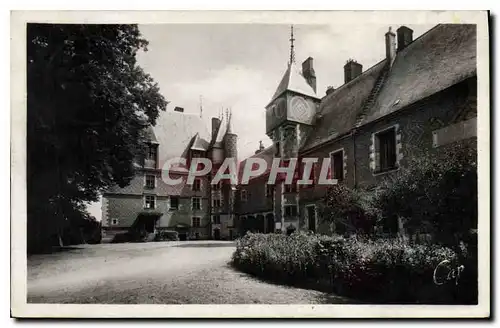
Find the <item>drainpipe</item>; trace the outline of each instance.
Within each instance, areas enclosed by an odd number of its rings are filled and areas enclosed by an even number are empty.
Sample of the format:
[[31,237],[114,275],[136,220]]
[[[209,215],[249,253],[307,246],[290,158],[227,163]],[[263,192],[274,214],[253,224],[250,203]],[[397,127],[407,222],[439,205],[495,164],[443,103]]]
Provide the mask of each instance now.
[[354,188],[357,188],[356,168],[356,162],[357,164],[356,157],[356,145],[355,136],[357,131],[358,130],[354,129],[351,134],[353,143],[353,180]]

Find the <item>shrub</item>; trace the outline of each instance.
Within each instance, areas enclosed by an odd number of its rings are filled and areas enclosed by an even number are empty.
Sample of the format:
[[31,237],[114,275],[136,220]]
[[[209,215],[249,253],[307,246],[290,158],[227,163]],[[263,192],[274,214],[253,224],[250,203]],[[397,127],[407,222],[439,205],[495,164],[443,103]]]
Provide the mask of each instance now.
[[457,260],[457,254],[452,249],[436,245],[411,245],[406,242],[394,239],[378,240],[363,239],[353,236],[348,238],[337,236],[323,236],[298,232],[289,236],[274,234],[248,234],[237,242],[236,250],[233,256],[233,265],[241,270],[267,279],[294,284],[302,284],[306,281],[343,295],[380,303],[452,303],[457,301],[456,292],[458,287],[453,284],[435,285],[433,281],[433,272],[437,265],[445,259],[452,261]]
[[377,216],[374,208],[371,204],[370,197],[368,193],[356,189],[352,189],[342,184],[338,184],[329,188],[320,211],[324,220],[335,223],[336,231],[343,233],[349,231],[363,234],[372,233]]
[[381,220],[386,220],[392,216],[398,216],[405,219],[405,227],[411,232],[427,232],[432,234],[438,242],[455,247],[471,230],[477,228],[478,199],[477,188],[477,156],[475,148],[457,144],[434,154],[424,153],[416,157],[395,175],[393,179],[387,180],[379,186],[375,192],[372,202],[377,209]]

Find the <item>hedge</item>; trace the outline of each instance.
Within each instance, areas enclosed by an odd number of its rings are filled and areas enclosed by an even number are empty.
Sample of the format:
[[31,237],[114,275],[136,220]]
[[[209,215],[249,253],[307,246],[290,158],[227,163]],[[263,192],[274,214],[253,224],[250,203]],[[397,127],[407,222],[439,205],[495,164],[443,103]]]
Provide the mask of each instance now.
[[[289,236],[278,234],[249,234],[238,240],[236,250],[233,255],[233,265],[240,270],[272,281],[294,285],[312,284],[316,288],[368,302],[383,303],[416,303],[439,304],[467,303],[472,304],[476,302],[469,282],[460,281],[458,286],[451,282],[438,286],[433,282],[433,274],[437,265],[444,260],[456,261],[457,255],[452,249],[435,245],[411,245],[404,241],[395,239],[379,240],[364,240],[354,237],[324,236],[298,232]],[[462,283],[470,287],[461,290]],[[477,286],[477,282],[471,286]]]

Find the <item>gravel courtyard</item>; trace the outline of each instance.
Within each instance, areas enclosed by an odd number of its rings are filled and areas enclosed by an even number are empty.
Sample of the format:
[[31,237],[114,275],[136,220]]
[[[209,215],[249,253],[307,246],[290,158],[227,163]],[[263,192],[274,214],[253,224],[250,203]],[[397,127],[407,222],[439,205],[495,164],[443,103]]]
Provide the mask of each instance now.
[[300,304],[347,303],[346,299],[317,291],[290,287],[266,283],[233,269],[228,265],[234,248],[234,243],[219,241],[191,241],[187,242],[160,242],[152,243],[87,245],[77,246],[70,250],[52,254],[28,256],[28,303],[69,303],[158,304],[206,304],[210,303],[245,304],[253,303],[274,304]]

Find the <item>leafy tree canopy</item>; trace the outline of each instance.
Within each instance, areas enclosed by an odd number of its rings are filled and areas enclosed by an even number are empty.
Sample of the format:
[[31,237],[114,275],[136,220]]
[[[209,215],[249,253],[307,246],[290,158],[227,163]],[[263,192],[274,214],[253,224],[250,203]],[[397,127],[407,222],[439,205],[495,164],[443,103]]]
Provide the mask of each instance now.
[[80,213],[84,215],[85,209],[83,202],[97,201],[100,192],[114,184],[123,186],[129,183],[134,174],[134,163],[145,147],[145,127],[156,122],[160,110],[165,110],[167,103],[150,75],[137,65],[136,55],[139,50],[147,50],[148,42],[142,38],[137,25],[109,25],[27,24],[27,149],[28,219],[46,223]]

